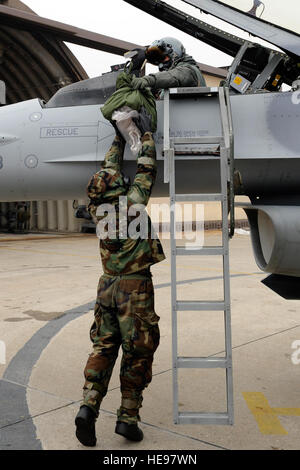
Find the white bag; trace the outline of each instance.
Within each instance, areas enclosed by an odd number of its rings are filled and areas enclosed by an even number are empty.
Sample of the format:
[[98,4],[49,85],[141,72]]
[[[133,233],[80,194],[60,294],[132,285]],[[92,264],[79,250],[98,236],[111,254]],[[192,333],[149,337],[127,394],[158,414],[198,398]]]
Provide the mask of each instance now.
[[138,128],[135,124],[132,119],[139,116],[139,112],[127,106],[125,106],[115,111],[112,115],[112,120],[116,121],[117,126],[120,132],[126,141],[129,145],[132,153],[136,158],[142,147],[141,134]]

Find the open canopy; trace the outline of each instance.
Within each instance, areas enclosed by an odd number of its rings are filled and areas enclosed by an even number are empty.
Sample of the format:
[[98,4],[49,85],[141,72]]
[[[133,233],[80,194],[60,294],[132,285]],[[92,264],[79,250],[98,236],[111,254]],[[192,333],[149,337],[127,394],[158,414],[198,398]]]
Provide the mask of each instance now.
[[300,57],[300,39],[299,0],[214,0],[183,0],[184,2],[194,6],[205,12],[223,20],[246,31],[251,34],[265,40],[281,49],[290,55]]
[[260,19],[268,22],[295,33],[299,34],[300,28],[300,22],[299,15],[300,9],[299,0],[221,0],[216,3],[222,3],[253,16],[255,16]]

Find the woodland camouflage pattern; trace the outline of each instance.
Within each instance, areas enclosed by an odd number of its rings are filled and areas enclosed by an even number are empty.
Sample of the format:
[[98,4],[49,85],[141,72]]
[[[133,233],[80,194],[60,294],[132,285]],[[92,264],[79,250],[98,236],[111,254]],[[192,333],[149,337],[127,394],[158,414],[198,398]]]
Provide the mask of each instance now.
[[92,353],[89,358],[85,369],[84,404],[91,407],[98,417],[101,402],[107,391],[113,368],[118,355],[119,348],[122,346],[123,353],[120,372],[120,379],[122,399],[121,406],[118,412],[118,420],[133,424],[140,420],[139,410],[142,405],[142,392],[152,380],[152,368],[153,356],[158,346],[160,337],[158,324],[159,318],[154,311],[154,297],[153,286],[150,271],[146,270],[140,273],[115,277],[111,277],[104,275],[99,279],[98,294],[95,306],[95,320],[90,331],[90,337],[94,344]]
[[[152,380],[152,368],[153,356],[159,344],[160,335],[158,323],[159,319],[154,310],[154,294],[150,266],[165,259],[161,244],[158,239],[151,239],[151,230],[147,239],[121,239],[119,228],[119,220],[117,216],[117,225],[116,238],[100,240],[100,249],[104,273],[99,282],[94,314],[95,318],[90,331],[90,337],[93,343],[93,352],[89,358],[84,372],[85,380],[82,404],[90,407],[98,416],[101,403],[107,391],[113,368],[121,345],[123,353],[120,374],[122,400],[117,415],[117,420],[133,424],[140,420],[139,411],[142,405],[142,392]],[[129,188],[125,183],[121,170],[124,148],[124,140],[117,135],[106,157],[101,170],[93,176],[88,186],[88,195],[90,199],[89,210],[97,224],[99,219],[96,215],[98,206],[105,203],[112,204],[119,215],[119,196],[127,196],[128,209],[134,204],[147,205],[156,176],[156,157],[155,146],[151,133],[146,133],[142,140],[143,145],[137,159],[138,169],[133,183]],[[132,221],[128,216],[128,224]],[[151,222],[148,216],[149,228]]]
[[[105,159],[102,169],[93,176],[88,186],[88,194],[90,201],[88,209],[97,224],[101,218],[96,216],[97,207],[101,204],[108,203],[113,205],[117,214],[117,223],[116,238],[100,240],[100,250],[104,273],[114,275],[135,273],[165,259],[162,247],[159,239],[151,237],[151,222],[148,216],[148,238],[144,239],[123,238],[119,236],[119,197],[127,195],[128,211],[133,204],[140,204],[146,206],[149,200],[157,172],[156,165],[156,156],[155,145],[151,133],[146,133],[143,139],[143,145],[137,159],[138,169],[132,185],[128,188],[125,183],[121,170],[124,148],[124,141],[117,135]],[[128,224],[133,221],[134,217],[128,217]]]

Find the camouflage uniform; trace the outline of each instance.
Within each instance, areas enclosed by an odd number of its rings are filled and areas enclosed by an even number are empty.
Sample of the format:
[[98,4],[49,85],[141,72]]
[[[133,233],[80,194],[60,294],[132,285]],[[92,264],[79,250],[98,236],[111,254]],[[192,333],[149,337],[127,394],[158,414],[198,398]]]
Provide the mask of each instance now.
[[[120,346],[123,352],[120,374],[122,401],[118,413],[118,420],[131,424],[140,420],[139,410],[142,405],[142,392],[151,381],[153,356],[158,346],[160,337],[158,324],[159,318],[154,311],[154,294],[150,266],[165,259],[161,243],[157,238],[151,240],[151,231],[146,239],[120,238],[120,228],[119,217],[117,217],[117,226],[115,238],[100,239],[100,250],[104,273],[99,282],[94,314],[95,319],[90,331],[90,336],[93,343],[93,352],[89,358],[85,369],[84,404],[90,407],[98,415],[101,402],[107,391],[110,379]],[[151,133],[146,133],[142,140],[142,149],[137,158],[138,169],[133,183],[129,188],[125,184],[121,169],[125,143],[117,135],[107,155],[101,170],[93,176],[88,186],[88,195],[90,199],[89,210],[94,219],[98,221],[96,211],[100,204],[107,203],[113,204],[117,214],[119,214],[119,196],[127,196],[128,208],[134,204],[147,205],[156,176],[156,157],[155,146]],[[128,224],[133,220],[128,216]],[[149,227],[151,223],[148,217]]]

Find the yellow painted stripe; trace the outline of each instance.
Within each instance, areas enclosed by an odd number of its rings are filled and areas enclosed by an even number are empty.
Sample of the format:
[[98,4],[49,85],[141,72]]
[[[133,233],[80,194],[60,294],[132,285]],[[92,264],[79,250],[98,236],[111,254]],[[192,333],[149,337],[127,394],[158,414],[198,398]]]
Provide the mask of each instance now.
[[263,393],[257,392],[243,392],[244,398],[258,425],[259,429],[262,434],[275,435],[287,435],[288,433],[281,424],[277,415],[274,410],[270,406],[266,398]]
[[281,416],[300,416],[300,408],[273,408],[274,413]]

